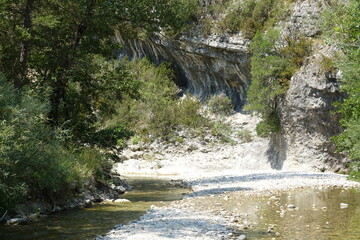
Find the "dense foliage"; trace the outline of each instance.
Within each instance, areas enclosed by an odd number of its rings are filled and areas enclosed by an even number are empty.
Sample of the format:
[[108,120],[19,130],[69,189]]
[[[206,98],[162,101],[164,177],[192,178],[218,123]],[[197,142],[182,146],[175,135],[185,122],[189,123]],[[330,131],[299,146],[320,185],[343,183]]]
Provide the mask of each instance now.
[[46,115],[49,105],[40,101],[35,93],[31,91],[24,91],[21,95],[10,84],[5,82],[3,76],[0,77],[0,144],[0,206],[4,208],[9,208],[26,194],[34,199],[40,199],[51,200],[64,197],[68,194],[78,192],[89,177],[96,174],[101,174],[102,169],[106,167],[104,159],[97,150],[85,148],[69,148],[65,147],[66,133],[58,130],[52,130],[47,123]]
[[335,2],[329,11],[325,14],[324,34],[325,38],[330,44],[334,44],[342,51],[335,63],[338,69],[340,69],[342,77],[341,82],[341,87],[347,96],[343,101],[337,104],[339,113],[341,118],[340,122],[345,129],[343,133],[333,139],[337,145],[339,151],[343,151],[348,153],[351,160],[352,160],[350,177],[360,180],[360,24],[360,3],[356,0],[351,0],[346,6],[341,3]]
[[0,211],[7,209],[25,197],[52,200],[79,191],[91,176],[97,181],[106,181],[106,173],[109,167],[103,153],[96,148],[111,148],[133,134],[121,124],[107,127],[104,123],[116,113],[117,103],[125,98],[135,98],[139,96],[139,85],[133,74],[117,61],[115,54],[119,46],[114,40],[114,31],[120,31],[124,34],[149,34],[154,31],[162,30],[174,36],[185,28],[191,20],[198,6],[196,0],[126,0],[122,1],[70,0],[52,0],[46,1],[24,0],[0,0],[0,145]]
[[222,93],[212,97],[208,102],[207,104],[211,112],[215,114],[229,115],[233,113],[234,111],[234,105],[233,105],[231,100],[226,94]]
[[216,1],[203,9],[201,20],[201,26],[203,34],[209,34],[213,32],[227,32],[234,33],[241,32],[247,39],[252,39],[258,31],[264,31],[273,27],[275,23],[285,18],[288,13],[288,0],[249,0],[243,1],[221,0],[220,1]]
[[251,61],[251,71],[252,81],[248,93],[248,103],[246,107],[247,110],[254,110],[260,114],[263,120],[257,127],[257,133],[261,136],[267,136],[272,132],[277,132],[280,128],[280,124],[277,109],[278,98],[288,89],[290,80],[293,75],[301,65],[304,57],[308,55],[310,51],[310,42],[303,38],[285,38],[286,42],[286,46],[279,46],[279,39],[280,35],[277,30],[270,30],[265,33],[258,32],[255,36],[251,45],[252,56]]
[[117,111],[118,113],[117,117],[112,120],[112,125],[118,125],[125,126],[144,138],[151,136],[153,138],[161,138],[169,140],[174,136],[174,132],[184,127],[189,127],[194,129],[203,127],[209,125],[208,121],[200,113],[200,104],[199,100],[188,96],[179,100],[178,95],[180,91],[173,81],[173,74],[169,65],[164,63],[156,67],[146,59],[124,63],[128,71],[132,73],[132,77],[140,84],[139,93],[139,98],[134,99],[129,97],[118,105]]
[[230,30],[230,32],[235,32],[242,31],[245,37],[252,39],[258,31],[262,31],[282,19],[286,13],[286,1],[282,0],[250,0],[242,2],[235,7],[233,7],[227,12],[223,22],[224,27]]

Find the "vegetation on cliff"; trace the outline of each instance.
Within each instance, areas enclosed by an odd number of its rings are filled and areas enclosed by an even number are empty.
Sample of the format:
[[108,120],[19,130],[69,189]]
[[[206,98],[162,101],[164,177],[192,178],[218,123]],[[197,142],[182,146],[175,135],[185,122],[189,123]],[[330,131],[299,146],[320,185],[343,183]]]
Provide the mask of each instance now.
[[261,136],[268,136],[271,132],[276,132],[280,130],[280,124],[277,106],[280,96],[285,93],[289,86],[291,78],[294,74],[301,66],[304,58],[310,53],[310,49],[311,41],[301,37],[285,37],[285,45],[279,46],[280,34],[278,30],[273,29],[263,33],[258,31],[251,44],[252,57],[251,58],[251,73],[252,81],[248,91],[248,103],[246,107],[247,110],[254,110],[261,115],[263,121],[258,124],[257,129],[257,133]]
[[131,62],[123,60],[123,63],[133,79],[139,84],[138,97],[134,98],[127,96],[123,101],[118,103],[116,107],[117,115],[108,122],[109,126],[115,125],[116,126],[122,125],[129,129],[135,134],[143,138],[144,140],[149,139],[161,138],[169,140],[173,137],[174,131],[185,127],[189,127],[195,129],[200,129],[207,126],[209,122],[205,117],[200,114],[200,110],[201,106],[199,100],[188,96],[179,101],[179,94],[180,90],[173,81],[173,73],[169,64],[163,63],[157,67],[148,60],[144,59]]
[[351,169],[350,177],[360,180],[360,28],[359,24],[360,20],[360,3],[356,0],[352,0],[346,5],[335,1],[332,8],[325,13],[324,18],[324,36],[325,40],[334,45],[341,50],[335,61],[335,65],[341,72],[341,89],[346,95],[345,99],[337,104],[339,114],[341,119],[340,122],[344,129],[343,133],[333,138],[338,147],[339,151],[347,152],[352,161],[350,165]]
[[201,13],[202,17],[199,17],[201,24],[202,33],[206,35],[213,33],[224,33],[222,32],[234,33],[241,32],[244,37],[251,39],[255,36],[256,32],[262,31],[263,32],[271,28],[279,21],[284,19],[288,12],[290,1],[282,0],[248,0],[244,1],[223,0],[219,1],[216,1],[205,7]]

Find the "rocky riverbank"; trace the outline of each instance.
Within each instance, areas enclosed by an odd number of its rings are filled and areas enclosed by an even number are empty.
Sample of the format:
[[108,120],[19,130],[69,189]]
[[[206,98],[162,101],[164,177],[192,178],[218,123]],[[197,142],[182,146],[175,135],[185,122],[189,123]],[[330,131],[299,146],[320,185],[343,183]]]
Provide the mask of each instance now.
[[35,221],[43,216],[70,209],[79,208],[90,207],[93,203],[97,203],[105,201],[116,200],[119,194],[123,194],[127,191],[133,188],[125,181],[121,179],[119,175],[115,174],[111,178],[112,185],[107,185],[103,184],[99,185],[92,184],[89,186],[75,197],[63,199],[64,200],[53,202],[55,201],[33,201],[29,199],[28,201],[24,203],[19,205],[14,209],[8,212],[8,210],[1,218],[3,224],[12,225],[19,225],[28,224],[33,221]]
[[[248,209],[241,211],[238,206],[229,209],[225,209],[231,200],[237,203],[246,202],[245,198],[266,197],[275,204],[279,194],[283,191],[307,189],[305,188],[323,189],[337,187],[342,189],[360,187],[359,183],[357,183],[346,180],[346,176],[333,174],[295,172],[265,172],[259,173],[221,176],[209,178],[194,179],[189,182],[193,188],[194,192],[182,200],[165,207],[156,207],[156,205],[138,220],[134,221],[127,225],[117,226],[110,232],[106,236],[98,237],[97,240],[124,239],[193,239],[246,239],[245,230],[256,227],[257,223],[250,219],[249,214],[255,214],[253,209]],[[273,228],[269,222],[268,228],[263,230],[264,233],[271,232]],[[284,214],[287,208],[296,208],[295,205],[288,204],[285,208]]]
[[[359,183],[347,180],[345,175],[315,172],[305,165],[301,166],[293,165],[287,169],[277,170],[282,167],[282,163],[274,162],[268,152],[269,140],[256,137],[254,133],[254,128],[258,119],[255,117],[238,113],[230,117],[228,121],[238,126],[244,126],[251,134],[252,141],[240,141],[236,144],[205,143],[200,140],[191,139],[187,142],[176,147],[155,143],[147,147],[133,146],[125,151],[123,157],[124,161],[115,166],[114,170],[122,174],[156,175],[160,177],[185,180],[194,191],[182,200],[165,207],[153,207],[139,219],[127,225],[117,226],[105,236],[98,237],[98,240],[123,239],[232,239],[245,239],[246,235],[243,230],[257,225],[250,221],[248,215],[253,214],[251,209],[241,211],[236,207],[226,210],[225,208],[231,199],[235,199],[238,203],[249,197],[266,197],[275,201],[281,192],[287,192],[304,189],[330,189],[335,187],[341,189],[356,188],[360,187]],[[270,224],[263,232],[272,231]],[[287,207],[292,208],[291,203],[283,207],[285,213]],[[153,147],[157,146],[156,152]]]

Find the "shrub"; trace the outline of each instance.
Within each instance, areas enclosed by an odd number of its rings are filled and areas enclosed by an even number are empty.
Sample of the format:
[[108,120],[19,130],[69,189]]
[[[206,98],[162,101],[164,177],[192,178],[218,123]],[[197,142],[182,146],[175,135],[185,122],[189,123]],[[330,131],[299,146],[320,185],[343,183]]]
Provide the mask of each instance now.
[[206,125],[208,121],[200,114],[200,110],[201,106],[199,100],[188,96],[182,99],[178,99],[179,89],[173,81],[173,74],[169,64],[163,63],[157,67],[144,58],[133,62],[124,61],[124,63],[135,79],[140,82],[139,99],[126,98],[118,105],[117,114],[112,124],[121,124],[130,129],[135,133],[143,138],[150,136],[154,138],[157,137],[168,140],[175,137],[174,132],[179,129],[184,128],[200,128]]
[[256,131],[259,137],[267,137],[272,133],[278,132],[280,129],[280,123],[278,115],[276,112],[273,112],[270,116],[266,116],[264,120],[259,123],[258,124],[256,127]]
[[320,62],[321,70],[325,73],[336,73],[338,69],[337,68],[336,64],[333,58],[332,58],[322,55],[321,61]]
[[351,171],[349,175],[352,178],[360,181],[360,149],[360,73],[360,31],[359,27],[360,17],[360,3],[356,0],[351,0],[345,4],[343,2],[335,1],[327,2],[331,6],[324,12],[323,21],[323,36],[327,41],[341,50],[341,52],[335,62],[335,66],[342,71],[341,85],[341,89],[347,96],[344,100],[336,104],[337,109],[337,113],[340,117],[340,124],[344,127],[344,131],[338,136],[332,138],[336,145],[338,151],[347,153],[351,160],[350,169]]
[[237,6],[233,6],[226,14],[221,24],[223,27],[233,33],[240,31],[242,31],[247,38],[251,39],[255,36],[256,32],[261,31],[274,25],[275,23],[284,18],[287,9],[286,2],[282,0],[249,0],[243,2]]
[[129,130],[124,126],[120,124],[117,124],[117,125],[110,127],[105,128],[98,131],[93,134],[93,138],[91,141],[91,143],[102,148],[109,148],[113,147],[117,145],[121,147],[125,147],[124,146],[123,144],[119,144],[119,141],[129,139],[133,134],[133,132]]
[[231,137],[232,130],[230,125],[222,122],[223,121],[217,121],[213,123],[211,127],[211,134],[219,139],[221,143],[229,143],[233,144],[235,143],[233,139]]
[[48,109],[48,105],[39,101],[35,92],[19,92],[15,90],[0,75],[0,204],[1,208],[8,209],[14,206],[26,196],[32,197],[34,199],[42,199],[54,201],[75,193],[81,189],[88,178],[94,175],[97,179],[101,181],[105,179],[103,170],[107,168],[106,162],[98,150],[78,149],[65,144],[67,139],[64,131],[51,129],[47,124],[46,114]]
[[234,106],[232,103],[230,98],[223,93],[221,94],[213,96],[213,97],[209,100],[207,105],[212,113],[224,115],[229,115],[234,112]]
[[241,141],[246,142],[251,142],[253,138],[250,131],[247,129],[242,129],[237,132],[237,136]]

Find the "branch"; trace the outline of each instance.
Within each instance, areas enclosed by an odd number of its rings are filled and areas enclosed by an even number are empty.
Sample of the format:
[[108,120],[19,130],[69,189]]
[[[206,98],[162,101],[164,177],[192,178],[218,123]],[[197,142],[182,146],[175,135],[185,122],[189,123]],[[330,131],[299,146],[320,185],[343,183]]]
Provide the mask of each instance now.
[[4,214],[0,220],[0,222],[3,220],[6,215],[8,211],[7,209]]

